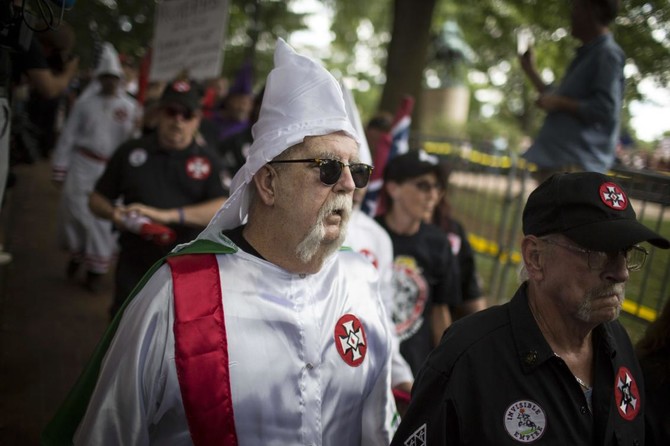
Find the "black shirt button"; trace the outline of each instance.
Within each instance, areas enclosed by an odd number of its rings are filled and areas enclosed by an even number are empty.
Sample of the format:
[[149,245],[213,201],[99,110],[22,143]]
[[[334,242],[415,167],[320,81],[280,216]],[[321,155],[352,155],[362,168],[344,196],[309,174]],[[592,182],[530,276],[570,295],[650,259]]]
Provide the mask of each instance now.
[[639,446],[639,444],[640,444],[638,440],[634,440],[633,442],[633,446]]
[[538,355],[537,351],[530,351],[526,353],[524,360],[527,365],[533,365],[537,361],[537,357]]
[[581,406],[580,409],[580,413],[582,414],[586,414],[588,413],[588,409],[584,406]]

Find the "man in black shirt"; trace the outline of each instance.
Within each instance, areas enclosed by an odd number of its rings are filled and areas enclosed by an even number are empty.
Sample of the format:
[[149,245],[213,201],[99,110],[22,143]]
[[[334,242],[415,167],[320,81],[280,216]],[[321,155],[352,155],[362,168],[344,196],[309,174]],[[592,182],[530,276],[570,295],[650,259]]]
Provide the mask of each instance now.
[[[200,99],[195,87],[189,81],[179,80],[167,85],[161,98],[157,132],[138,140],[131,141],[120,146],[109,161],[90,198],[89,204],[93,212],[100,217],[110,220],[122,231],[119,240],[121,248],[116,271],[114,303],[111,310],[113,315],[152,264],[168,253],[176,244],[188,242],[196,237],[222,205],[227,194],[221,180],[221,168],[217,157],[207,146],[199,144],[195,138],[201,115]],[[165,232],[157,233],[144,230],[143,222],[151,224],[150,229],[161,228],[155,225],[166,225]],[[123,201],[123,205],[116,205],[119,198]]]
[[647,254],[637,243],[647,241],[661,248],[670,248],[669,241],[639,223],[627,195],[614,179],[599,173],[559,173],[542,183],[529,197],[523,213],[523,284],[509,303],[478,312],[454,323],[425,363],[414,384],[411,403],[391,445],[423,444],[436,445],[517,445],[523,443],[560,445],[577,444],[591,445],[644,444],[644,392],[642,374],[626,331],[616,319],[620,311],[629,272],[641,268]]

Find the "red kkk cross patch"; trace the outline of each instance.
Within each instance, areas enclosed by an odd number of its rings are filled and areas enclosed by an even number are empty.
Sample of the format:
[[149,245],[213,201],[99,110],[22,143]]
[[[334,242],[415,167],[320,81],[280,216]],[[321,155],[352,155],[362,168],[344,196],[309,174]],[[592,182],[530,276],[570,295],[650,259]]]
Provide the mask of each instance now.
[[630,371],[625,367],[620,367],[615,379],[614,388],[616,405],[620,416],[626,420],[631,421],[636,417],[640,409],[640,398],[637,385]]
[[187,175],[191,178],[198,180],[202,180],[208,178],[210,174],[211,169],[211,165],[208,159],[204,157],[198,156],[193,156],[187,160],[186,169]]
[[599,190],[600,194],[601,201],[607,206],[613,209],[622,211],[626,209],[628,205],[628,200],[625,194],[621,188],[617,185],[610,182],[606,182],[601,185]]
[[336,324],[334,332],[334,339],[338,352],[344,361],[349,365],[353,367],[358,367],[363,361],[366,355],[367,349],[367,342],[365,332],[363,326],[357,317],[351,314],[345,314],[340,318]]

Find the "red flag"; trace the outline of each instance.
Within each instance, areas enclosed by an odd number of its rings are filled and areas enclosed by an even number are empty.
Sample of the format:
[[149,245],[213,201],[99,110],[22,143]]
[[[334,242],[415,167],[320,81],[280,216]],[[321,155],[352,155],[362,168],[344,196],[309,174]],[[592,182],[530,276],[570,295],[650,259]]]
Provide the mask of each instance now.
[[383,187],[383,172],[387,162],[392,158],[397,155],[405,153],[409,150],[409,135],[411,120],[414,104],[414,99],[410,96],[405,96],[396,112],[390,131],[382,136],[374,152],[374,168],[365,198],[362,205],[362,211],[371,216],[380,215],[385,211],[386,205],[385,201],[381,192]]
[[137,99],[140,104],[144,105],[145,100],[148,87],[149,79],[149,75],[151,62],[152,52],[151,48],[148,49],[141,61],[139,73],[138,78],[138,90]]

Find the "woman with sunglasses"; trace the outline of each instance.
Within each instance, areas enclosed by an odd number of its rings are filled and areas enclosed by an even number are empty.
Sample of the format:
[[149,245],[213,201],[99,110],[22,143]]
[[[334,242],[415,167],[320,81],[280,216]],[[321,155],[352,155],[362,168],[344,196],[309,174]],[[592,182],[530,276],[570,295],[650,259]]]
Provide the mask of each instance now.
[[460,284],[457,261],[452,252],[448,239],[438,227],[424,222],[432,215],[444,189],[443,171],[437,158],[422,151],[412,151],[390,159],[384,171],[384,194],[388,210],[376,219],[388,232],[393,242],[394,260],[394,308],[392,313],[400,343],[400,351],[409,364],[415,376],[428,354],[438,343],[445,329],[450,325],[452,320],[449,305],[459,304],[461,300]]

